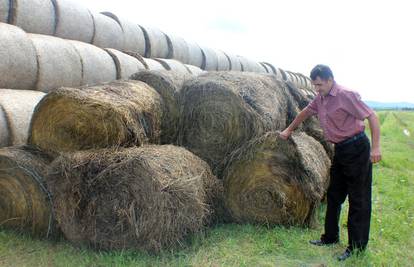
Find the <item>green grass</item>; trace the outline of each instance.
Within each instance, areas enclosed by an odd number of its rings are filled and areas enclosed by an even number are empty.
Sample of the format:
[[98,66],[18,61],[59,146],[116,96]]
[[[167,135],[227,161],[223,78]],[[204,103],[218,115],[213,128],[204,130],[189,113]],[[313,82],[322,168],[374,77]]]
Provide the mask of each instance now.
[[[264,227],[249,225],[221,225],[194,236],[183,249],[172,251],[165,251],[158,255],[151,255],[144,253],[131,251],[115,252],[98,252],[84,248],[76,248],[63,240],[58,241],[38,240],[19,234],[4,230],[0,231],[0,266],[414,266],[414,112],[380,111],[379,115],[381,126],[383,161],[374,167],[373,190],[373,212],[371,222],[371,236],[368,250],[365,254],[354,256],[343,263],[337,262],[335,257],[345,249],[347,241],[346,226],[347,205],[344,205],[341,220],[341,244],[330,247],[315,247],[308,244],[308,240],[319,237],[322,228],[325,206],[320,207],[319,218],[320,225],[314,229],[276,227],[271,229]],[[410,132],[410,137],[403,133],[404,128]]]

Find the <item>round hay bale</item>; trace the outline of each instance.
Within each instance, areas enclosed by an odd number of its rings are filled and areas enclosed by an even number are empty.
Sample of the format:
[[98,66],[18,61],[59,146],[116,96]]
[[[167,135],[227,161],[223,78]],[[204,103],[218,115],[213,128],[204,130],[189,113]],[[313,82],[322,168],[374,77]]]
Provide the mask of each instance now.
[[147,142],[160,143],[160,128],[162,112],[162,99],[156,91],[146,84],[138,81],[116,81],[111,83],[93,87],[79,88],[61,88],[46,95],[35,109],[31,123],[29,143],[34,145],[53,155],[60,152],[97,148],[142,145]]
[[31,33],[44,34],[49,35],[53,35],[55,31],[55,9],[52,1],[48,0],[10,0],[13,2],[11,12],[11,16],[9,19],[8,23],[15,25],[21,28],[25,31]]
[[122,46],[122,51],[134,52],[143,55],[145,54],[145,39],[144,34],[141,28],[137,24],[130,21],[118,17],[114,14],[110,12],[101,12],[101,14],[105,15],[112,18],[118,22],[121,27],[123,34],[123,38],[124,42]]
[[173,59],[169,59],[155,58],[154,60],[158,61],[165,69],[170,71],[177,72],[184,74],[191,74],[191,72],[184,64],[179,61]]
[[2,120],[6,122],[6,128],[1,127],[1,131],[7,131],[8,141],[1,147],[8,145],[23,145],[27,143],[29,129],[32,116],[35,107],[45,94],[41,92],[26,90],[22,90],[0,89],[0,104],[4,117]]
[[166,33],[166,36],[168,43],[169,52],[167,58],[174,59],[179,61],[185,64],[189,62],[189,49],[187,43],[183,38],[173,35],[167,35]]
[[219,50],[215,50],[215,52],[217,56],[217,70],[220,71],[226,71],[230,70],[230,63],[229,59],[225,53],[223,51]]
[[4,0],[0,1],[0,22],[4,23],[8,23],[9,13],[10,4],[10,0]]
[[279,68],[278,69],[278,70],[280,73],[283,81],[288,81],[288,78],[286,73],[283,69]]
[[19,28],[8,24],[0,23],[0,88],[23,89],[34,89],[37,78],[37,70],[38,72],[36,51],[32,43],[25,32]]
[[143,70],[147,68],[138,60],[138,59],[127,54],[126,54],[114,49],[108,48],[109,49],[105,49],[112,58],[114,61],[116,66],[117,72],[117,79],[127,79],[133,74],[139,71],[139,70]]
[[230,70],[233,71],[242,71],[242,68],[241,63],[239,59],[236,55],[230,53],[226,53],[224,54],[228,57],[230,64]]
[[249,59],[242,56],[237,56],[240,62],[242,67],[242,71],[247,72],[266,73],[267,73],[266,69],[257,62]]
[[32,41],[37,53],[38,65],[38,77],[35,89],[40,91],[47,92],[62,86],[76,87],[81,85],[82,81],[82,65],[80,56],[72,45],[68,41],[58,38],[50,36],[33,34],[28,34],[29,39]]
[[57,233],[57,229],[52,210],[52,201],[44,180],[47,170],[47,166],[50,162],[49,158],[41,152],[29,147],[8,147],[0,149],[0,226],[6,228],[14,229],[40,237],[49,237]]
[[144,34],[146,47],[145,50],[145,57],[152,58],[167,58],[169,51],[167,36],[160,30],[158,28],[146,26],[140,26]]
[[179,114],[178,100],[177,100],[179,92],[180,91],[185,80],[189,78],[189,75],[186,75],[179,72],[163,71],[147,71],[141,71],[131,76],[130,79],[142,81],[156,90],[162,97],[164,104],[163,116],[161,126],[161,144],[169,144],[176,143]]
[[271,132],[251,141],[230,156],[224,176],[225,201],[231,216],[235,222],[246,223],[256,223],[270,225],[313,225],[315,211],[326,191],[328,184],[330,161],[321,145],[312,138],[303,133],[294,133],[290,139],[286,141],[279,138],[277,132]]
[[200,47],[197,43],[191,41],[187,41],[187,44],[189,52],[189,57],[188,64],[201,68],[203,63],[203,53]]
[[273,76],[253,73],[229,72],[208,72],[185,82],[180,94],[181,115],[180,115],[178,143],[208,162],[212,168],[214,173],[220,176],[223,159],[230,153],[252,138],[261,135],[266,131],[283,129],[286,125],[287,105],[285,99],[285,85]]
[[88,44],[81,42],[71,40],[70,42],[74,47],[78,53],[81,59],[82,67],[82,81],[81,85],[93,85],[101,83],[108,82],[116,80],[117,76],[117,72],[116,65],[112,57],[104,50],[100,48],[93,45]]
[[139,53],[135,52],[127,51],[123,51],[123,53],[127,54],[139,60],[145,68],[146,69],[148,69],[149,68],[144,58],[145,57],[142,57]]
[[275,67],[271,64],[267,62],[261,62],[261,64],[265,67],[268,72],[268,73],[273,74],[277,76],[277,71]]
[[164,67],[165,66],[158,61],[150,58],[143,58],[147,66],[147,69],[150,70],[168,70]]
[[4,147],[12,145],[11,144],[8,122],[7,114],[6,113],[3,107],[0,104],[0,147]]
[[65,39],[76,40],[88,43],[92,43],[93,38],[95,30],[94,21],[92,15],[88,9],[83,6],[79,5],[72,1],[64,0],[52,0],[55,7],[56,19],[56,27],[55,36]]
[[203,56],[203,62],[201,66],[201,69],[209,71],[216,71],[218,66],[218,59],[217,55],[213,49],[206,47],[202,46],[201,48]]
[[221,184],[212,174],[208,164],[183,148],[168,145],[160,146],[155,145],[118,150],[120,151],[102,150],[90,152],[84,151],[62,156],[53,162],[47,180],[48,185],[54,197],[54,207],[56,211],[56,217],[66,238],[76,244],[86,244],[98,249],[110,250],[137,249],[158,253],[161,249],[170,249],[184,244],[185,236],[202,230],[209,217],[216,187]]
[[122,29],[118,22],[112,18],[102,14],[98,13],[92,13],[95,28],[94,35],[92,40],[92,44],[102,48],[113,48],[118,50],[122,50],[124,42],[123,36],[124,37]]
[[197,76],[203,73],[205,72],[201,69],[195,66],[187,64],[185,64],[185,65],[192,75]]

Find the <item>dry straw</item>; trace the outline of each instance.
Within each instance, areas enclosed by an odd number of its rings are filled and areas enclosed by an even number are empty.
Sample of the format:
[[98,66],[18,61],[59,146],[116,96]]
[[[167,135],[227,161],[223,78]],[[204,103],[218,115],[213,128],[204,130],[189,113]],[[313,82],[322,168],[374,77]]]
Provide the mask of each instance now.
[[44,179],[50,159],[40,151],[27,147],[10,147],[0,149],[0,227],[9,228],[41,237],[49,237],[57,232],[52,212],[52,208],[51,197],[46,187]]
[[35,109],[31,124],[29,142],[47,152],[54,154],[60,152],[96,148],[141,145],[148,142],[155,143],[160,143],[160,128],[163,105],[160,95],[152,88],[146,84],[138,81],[117,81],[99,86],[80,88],[61,88],[45,96]]
[[253,140],[232,154],[229,158],[224,175],[224,184],[226,205],[234,221],[242,223],[255,223],[271,225],[311,225],[314,221],[315,210],[327,189],[330,161],[322,147],[317,141],[303,133],[296,133],[288,141],[278,138],[279,132],[270,132],[259,138]]
[[212,174],[208,165],[197,157],[183,148],[169,145],[159,146],[153,145],[124,149],[118,151],[102,150],[91,152],[84,151],[60,156],[52,165],[47,180],[48,185],[53,194],[57,220],[66,238],[76,244],[87,244],[98,249],[137,249],[155,252],[184,244],[184,239],[190,234],[200,231],[209,220],[220,183]]
[[286,85],[271,75],[235,72],[209,72],[187,81],[184,85],[180,95],[181,113],[179,127],[179,144],[185,146],[191,151],[205,160],[211,165],[215,174],[220,174],[222,160],[230,153],[252,138],[271,130],[281,130],[286,126],[287,116]]

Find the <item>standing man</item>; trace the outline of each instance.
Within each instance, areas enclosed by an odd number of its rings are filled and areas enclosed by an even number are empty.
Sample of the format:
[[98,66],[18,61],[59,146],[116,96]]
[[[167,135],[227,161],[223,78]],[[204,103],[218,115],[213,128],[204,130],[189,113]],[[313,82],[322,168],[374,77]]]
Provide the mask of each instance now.
[[[310,76],[318,93],[314,100],[298,114],[291,124],[280,134],[281,138],[288,139],[295,128],[310,116],[317,114],[318,118],[326,139],[335,144],[335,152],[330,173],[330,183],[327,194],[327,207],[325,221],[325,232],[319,240],[310,240],[311,244],[319,246],[334,244],[339,242],[339,220],[341,207],[347,196],[349,200],[348,227],[348,246],[344,253],[338,257],[338,260],[344,260],[351,256],[352,252],[365,250],[369,237],[371,205],[372,164],[381,161],[380,142],[380,132],[378,119],[372,109],[362,102],[358,93],[351,91],[336,83],[331,69],[325,65],[317,65],[312,70]],[[368,119],[372,140],[372,150],[368,139],[364,132],[365,128],[364,119]]]

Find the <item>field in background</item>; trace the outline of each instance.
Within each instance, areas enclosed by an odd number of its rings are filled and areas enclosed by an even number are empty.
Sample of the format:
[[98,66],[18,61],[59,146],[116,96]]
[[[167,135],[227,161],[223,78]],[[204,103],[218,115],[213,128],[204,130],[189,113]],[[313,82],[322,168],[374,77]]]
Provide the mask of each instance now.
[[319,219],[320,224],[316,229],[288,228],[278,227],[270,229],[262,226],[229,224],[215,227],[192,237],[185,248],[174,251],[166,251],[156,256],[132,251],[116,252],[98,252],[84,248],[75,248],[65,241],[42,241],[8,231],[0,230],[0,266],[414,266],[414,112],[394,111],[378,111],[381,124],[382,146],[383,161],[374,167],[373,190],[373,213],[371,221],[371,234],[369,248],[365,254],[352,257],[344,263],[338,263],[335,257],[345,249],[347,240],[346,223],[347,205],[345,205],[341,218],[341,244],[326,248],[308,245],[308,240],[318,238],[322,230],[325,206],[320,207]]

